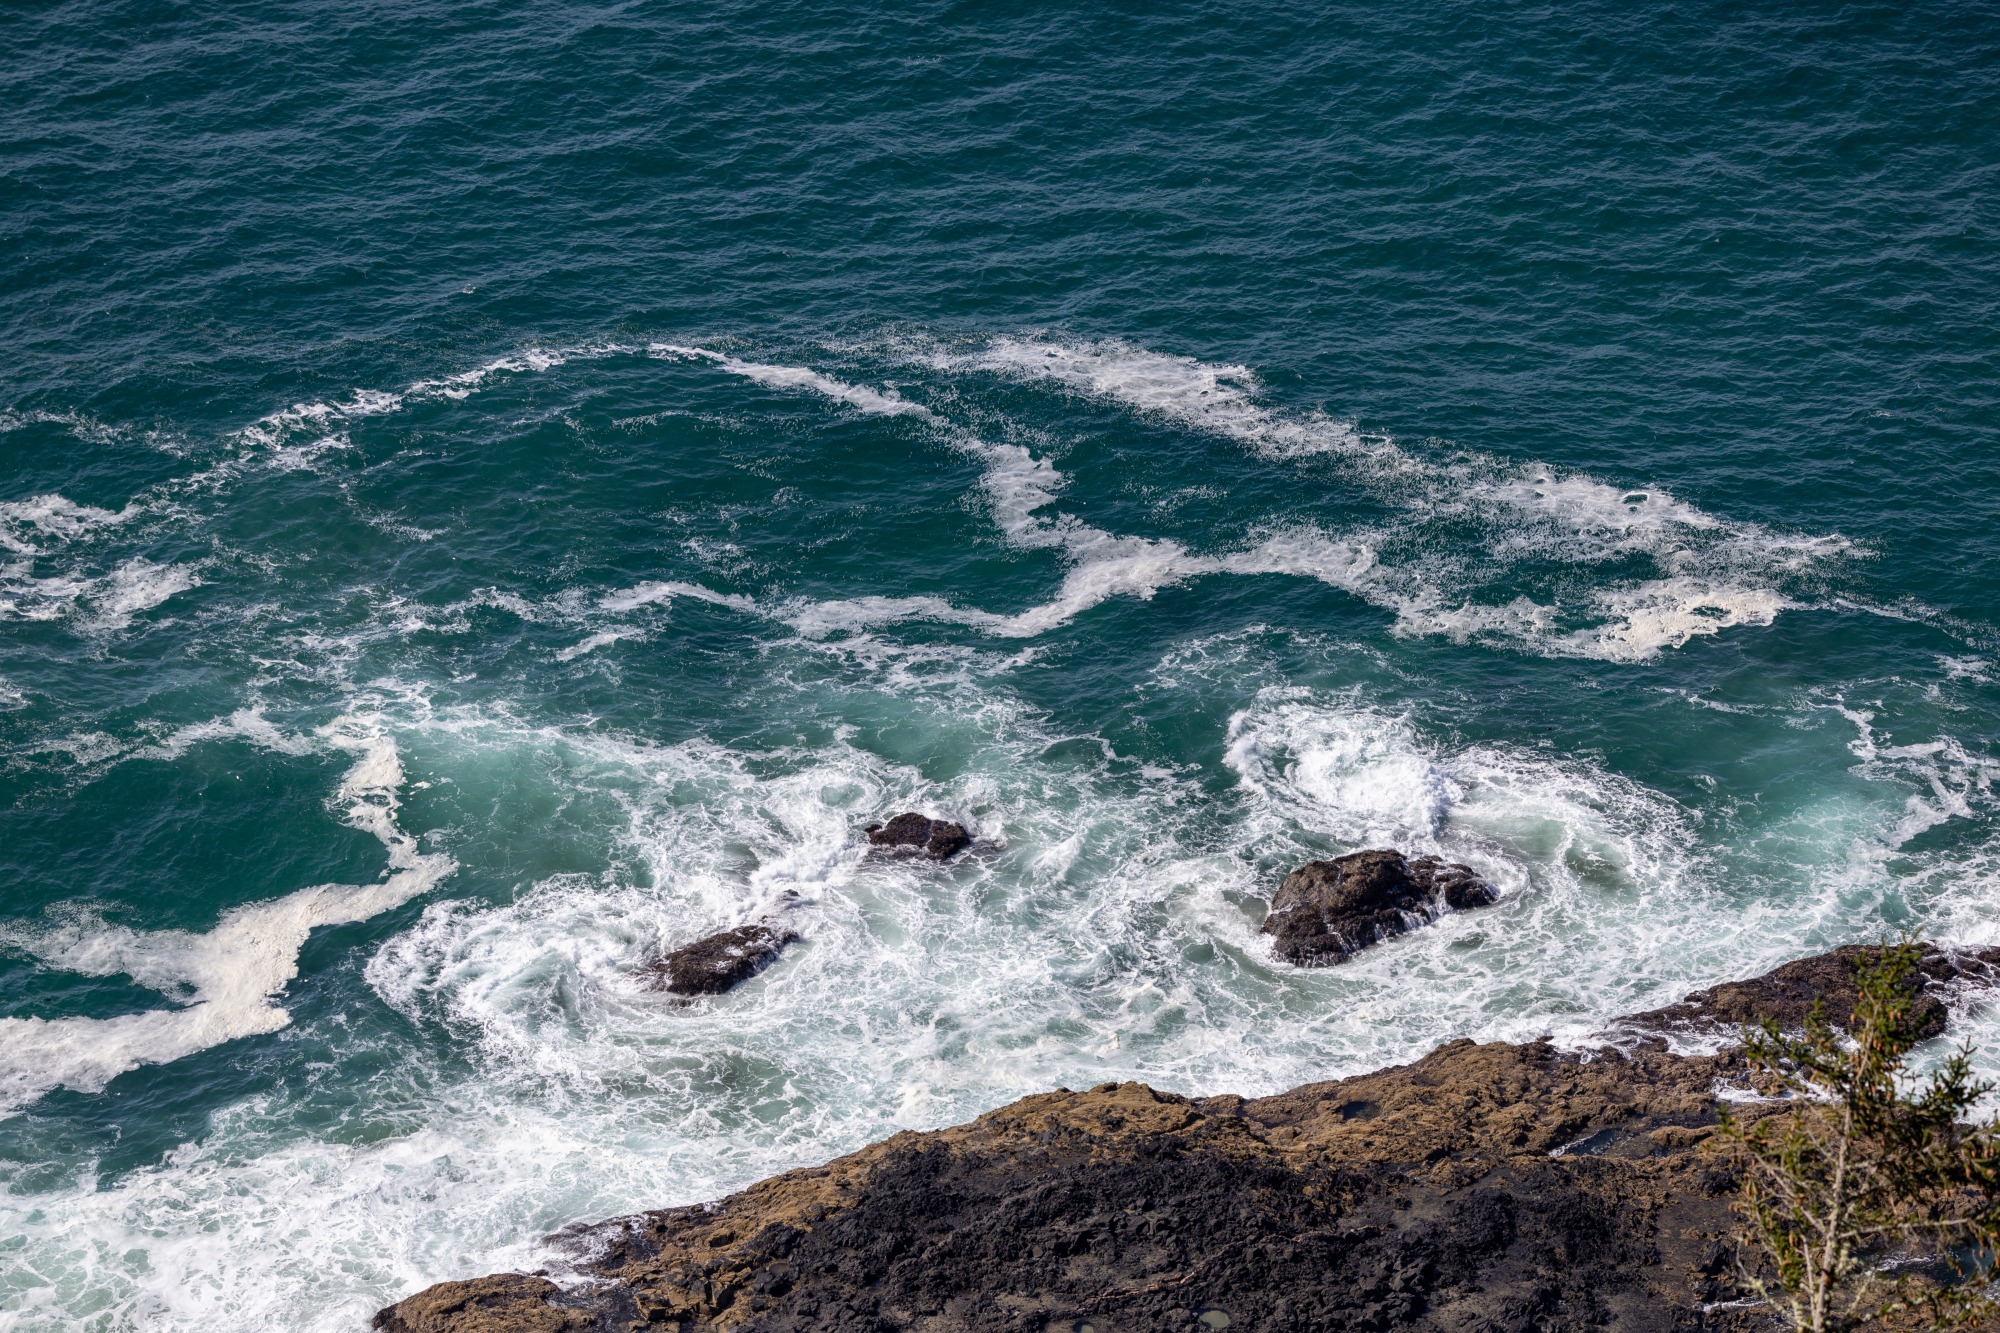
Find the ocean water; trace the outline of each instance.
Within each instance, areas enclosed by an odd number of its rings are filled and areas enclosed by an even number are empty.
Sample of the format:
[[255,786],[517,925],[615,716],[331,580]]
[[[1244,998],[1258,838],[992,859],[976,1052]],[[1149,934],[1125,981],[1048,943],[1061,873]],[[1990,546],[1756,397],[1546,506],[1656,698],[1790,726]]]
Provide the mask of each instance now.
[[[423,1283],[539,1262],[536,1238],[565,1222],[708,1198],[903,1129],[948,1125],[1032,1091],[1133,1077],[1176,1091],[1264,1093],[1414,1058],[1446,1038],[1580,1040],[1609,1018],[1813,951],[1898,930],[2000,943],[2000,11],[1993,6],[1049,6],[165,4],[26,1],[0,13],[0,1254],[0,1329],[348,1329]],[[1279,875],[1304,859],[1379,844],[1467,860],[1504,896],[1330,970],[1278,966],[1255,931]],[[805,939],[727,998],[675,1007],[636,978],[659,949],[777,910]],[[949,865],[870,862],[859,827],[905,808],[963,820],[981,842]],[[1960,1022],[2000,1073],[2000,1013]]]

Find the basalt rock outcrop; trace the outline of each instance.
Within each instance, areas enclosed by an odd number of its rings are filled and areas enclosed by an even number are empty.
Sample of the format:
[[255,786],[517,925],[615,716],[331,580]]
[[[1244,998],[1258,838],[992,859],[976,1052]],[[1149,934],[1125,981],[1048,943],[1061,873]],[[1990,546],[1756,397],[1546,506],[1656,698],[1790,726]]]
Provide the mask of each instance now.
[[714,934],[662,955],[647,966],[658,987],[674,995],[695,996],[722,994],[776,961],[785,946],[799,938],[797,933],[767,919]]
[[897,815],[884,824],[871,824],[863,830],[871,844],[898,852],[922,854],[938,860],[947,859],[970,844],[971,837],[963,826],[955,822],[931,818],[912,812]]
[[1310,862],[1284,877],[1261,931],[1275,937],[1274,953],[1283,960],[1306,967],[1337,964],[1363,948],[1434,920],[1445,911],[1488,905],[1497,900],[1497,890],[1468,867],[1432,857],[1407,858],[1393,850],[1366,850],[1329,860]]
[[[1859,995],[1855,974],[1856,965],[1876,954],[1874,946],[1853,945],[1789,963],[1753,979],[1723,984],[1693,993],[1676,1004],[1621,1019],[1616,1027],[1629,1031],[1732,1036],[1744,1026],[1768,1019],[1789,1030],[1802,1029],[1817,1004],[1827,1022],[1842,1029],[1849,1024]],[[1914,986],[1911,1017],[1921,1037],[1934,1037],[1944,1032],[1953,993],[2000,985],[2000,948],[1951,949],[1927,946],[1910,983]]]
[[[1256,1099],[1175,1096],[1133,1082],[1031,1096],[954,1129],[897,1135],[823,1166],[779,1174],[721,1201],[573,1228],[550,1239],[566,1263],[553,1274],[507,1275],[437,1285],[379,1313],[382,1333],[562,1333],[566,1330],[672,1330],[676,1333],[877,1333],[881,1330],[1104,1333],[1227,1328],[1271,1333],[1403,1329],[1448,1331],[1769,1329],[1773,1321],[1733,1287],[1736,1173],[1711,1146],[1718,1086],[1740,1083],[1750,1072],[1738,1052],[1676,1057],[1659,1043],[1578,1053],[1547,1045],[1453,1042],[1408,1065]],[[1757,994],[1790,1006],[1798,977],[1842,975],[1794,967],[1765,990],[1741,990],[1747,1017],[1762,1017]]]

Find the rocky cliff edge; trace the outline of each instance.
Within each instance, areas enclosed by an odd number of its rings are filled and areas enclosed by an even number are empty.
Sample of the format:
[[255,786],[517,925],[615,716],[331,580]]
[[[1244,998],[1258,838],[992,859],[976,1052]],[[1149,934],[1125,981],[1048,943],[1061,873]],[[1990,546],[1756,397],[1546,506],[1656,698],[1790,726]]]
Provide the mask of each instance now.
[[[776,1333],[780,1330],[1049,1333],[1136,1333],[1140,1330],[1500,1330],[1766,1328],[1771,1320],[1734,1290],[1731,1204],[1738,1182],[1723,1156],[1703,1147],[1714,1131],[1718,1089],[1750,1090],[1740,1054],[1673,1055],[1666,1036],[1767,1013],[1788,1022],[1819,988],[1837,1018],[1857,951],[1850,948],[1613,1025],[1615,1044],[1580,1052],[1536,1044],[1451,1042],[1412,1064],[1262,1098],[1184,1098],[1132,1082],[1030,1096],[954,1129],[897,1135],[823,1166],[783,1173],[720,1201],[575,1227],[551,1238],[563,1269],[438,1284],[380,1312],[382,1333],[557,1333],[562,1330]],[[1942,1003],[1968,1003],[1991,981],[2000,953],[1933,952],[1921,984]]]

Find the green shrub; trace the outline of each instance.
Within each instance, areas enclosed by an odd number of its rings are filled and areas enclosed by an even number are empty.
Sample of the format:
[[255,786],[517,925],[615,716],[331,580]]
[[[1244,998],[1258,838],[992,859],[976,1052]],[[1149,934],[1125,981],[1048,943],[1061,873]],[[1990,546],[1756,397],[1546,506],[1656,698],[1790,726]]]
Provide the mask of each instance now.
[[1927,1078],[1918,1079],[1905,1066],[1918,1040],[1911,1018],[1925,947],[1907,937],[1856,963],[1859,1000],[1844,1034],[1816,1006],[1802,1034],[1788,1034],[1770,1020],[1745,1031],[1746,1053],[1763,1086],[1795,1104],[1747,1122],[1724,1102],[1720,1136],[1744,1169],[1739,1211],[1746,1220],[1738,1267],[1741,1281],[1800,1331],[1834,1333],[1900,1315],[1896,1322],[1952,1323],[1990,1312],[1986,1276],[2000,1231],[2000,1117],[1975,1126],[1962,1119],[1994,1085],[1973,1079],[1969,1042]]

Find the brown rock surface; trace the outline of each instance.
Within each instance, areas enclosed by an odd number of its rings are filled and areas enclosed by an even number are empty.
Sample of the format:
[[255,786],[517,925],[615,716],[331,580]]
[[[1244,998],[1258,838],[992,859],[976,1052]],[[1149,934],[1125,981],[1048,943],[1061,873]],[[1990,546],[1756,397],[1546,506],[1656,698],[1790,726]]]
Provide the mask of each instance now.
[[1308,967],[1339,963],[1364,947],[1433,921],[1445,911],[1487,905],[1497,900],[1496,890],[1468,867],[1431,857],[1407,858],[1393,850],[1365,850],[1330,860],[1310,862],[1284,877],[1261,931],[1276,937],[1274,952],[1285,961]]
[[[560,1288],[538,1277],[508,1276],[437,1285],[381,1312],[377,1324],[389,1333],[526,1333],[578,1329],[735,1333],[988,1330],[1073,1333],[1086,1321],[1102,1333],[1227,1327],[1255,1331],[1385,1330],[1761,1329],[1769,1314],[1731,1306],[1735,1175],[1707,1143],[1715,1123],[1715,1087],[1748,1072],[1737,1052],[1684,1058],[1654,1046],[1577,1055],[1548,1046],[1455,1041],[1412,1064],[1259,1099],[1181,1097],[1132,1083],[1030,1096],[951,1130],[900,1134],[820,1167],[786,1172],[721,1201],[571,1228],[551,1239],[585,1281]],[[1753,1018],[1762,1003],[1793,1005],[1797,978],[1838,986],[1846,960],[1832,970],[1791,965],[1779,982],[1733,990]]]
[[[1622,1019],[1618,1027],[1630,1029],[1679,1030],[1720,1029],[1730,1033],[1768,1017],[1789,1030],[1803,1027],[1816,1002],[1822,1005],[1826,1020],[1838,1028],[1849,1024],[1859,994],[1853,973],[1857,963],[1878,954],[1876,945],[1851,945],[1784,965],[1754,979],[1723,984],[1691,994],[1676,1004]],[[1944,1032],[1948,1015],[1946,1000],[1955,989],[1990,986],[2000,981],[2000,948],[1965,950],[1930,947],[1920,963],[1912,1015],[1926,1039]]]
[[678,995],[689,996],[721,994],[775,962],[785,945],[798,939],[797,933],[766,920],[720,932],[670,952],[648,965],[661,988]]
[[559,1296],[560,1289],[547,1279],[515,1274],[503,1274],[459,1282],[439,1284],[378,1313],[372,1325],[385,1333],[452,1333],[456,1330],[477,1329],[484,1333],[558,1333],[601,1327],[596,1313],[551,1306],[550,1299]]
[[964,826],[951,821],[930,818],[916,813],[903,813],[892,818],[885,824],[869,825],[864,831],[871,844],[898,850],[919,852],[939,860],[947,859],[971,843],[971,838]]

